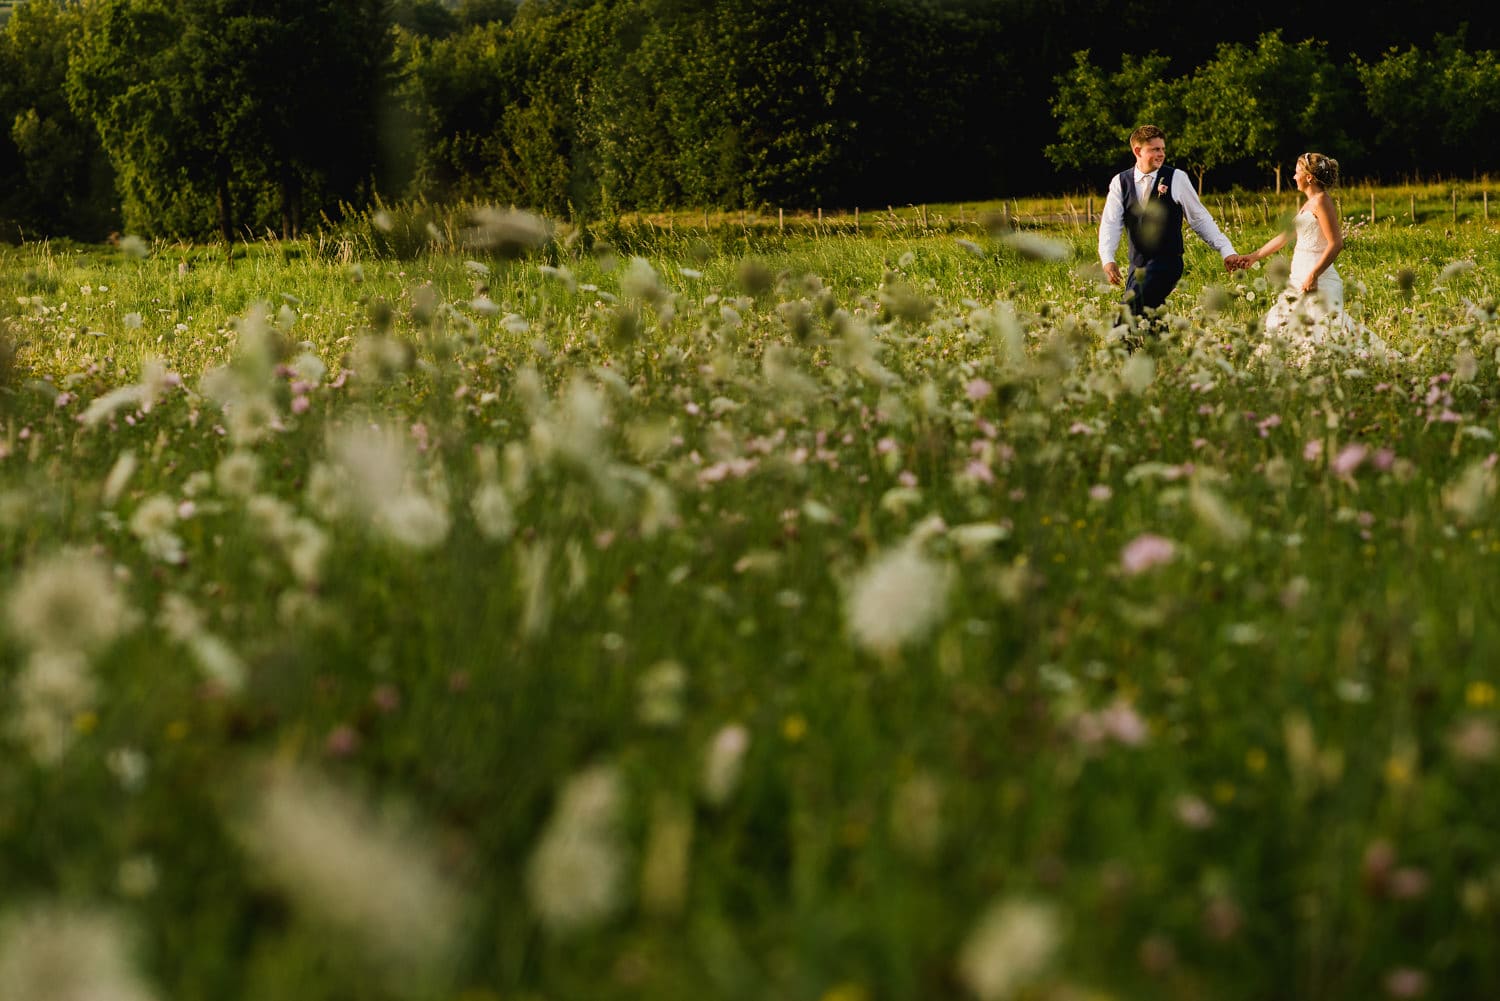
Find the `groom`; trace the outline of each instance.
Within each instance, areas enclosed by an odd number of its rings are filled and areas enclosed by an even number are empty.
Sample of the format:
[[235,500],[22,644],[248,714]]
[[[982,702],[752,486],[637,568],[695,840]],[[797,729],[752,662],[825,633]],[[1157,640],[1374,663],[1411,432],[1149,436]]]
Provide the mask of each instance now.
[[1098,252],[1107,279],[1116,287],[1122,283],[1121,271],[1115,260],[1122,232],[1128,235],[1131,270],[1125,284],[1129,309],[1137,317],[1162,305],[1182,277],[1184,248],[1182,229],[1184,218],[1198,236],[1220,253],[1230,273],[1245,264],[1201,202],[1188,176],[1170,166],[1164,166],[1166,145],[1163,130],[1153,125],[1142,125],[1132,132],[1129,139],[1136,164],[1115,177],[1110,185],[1101,217]]

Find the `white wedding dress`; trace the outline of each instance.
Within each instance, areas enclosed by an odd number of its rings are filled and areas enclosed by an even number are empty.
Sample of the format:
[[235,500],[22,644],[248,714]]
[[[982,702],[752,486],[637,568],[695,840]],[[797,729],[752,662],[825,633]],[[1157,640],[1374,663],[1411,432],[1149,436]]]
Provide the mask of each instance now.
[[1344,291],[1342,278],[1332,264],[1319,276],[1316,289],[1308,294],[1300,290],[1328,244],[1316,216],[1304,209],[1294,219],[1295,241],[1288,283],[1265,317],[1264,326],[1267,337],[1291,340],[1304,360],[1313,346],[1350,329],[1349,319],[1344,312]]

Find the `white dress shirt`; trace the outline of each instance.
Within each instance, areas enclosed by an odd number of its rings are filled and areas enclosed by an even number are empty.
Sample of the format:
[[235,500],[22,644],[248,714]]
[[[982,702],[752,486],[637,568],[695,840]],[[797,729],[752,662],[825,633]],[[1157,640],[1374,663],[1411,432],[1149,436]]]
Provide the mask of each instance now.
[[[1232,244],[1219,228],[1203,204],[1186,172],[1173,168],[1171,196],[1182,208],[1188,225],[1199,237],[1225,257],[1236,254]],[[1118,182],[1112,176],[1101,218],[1098,251],[1101,265],[1115,260],[1124,230],[1124,202],[1120,195]],[[1136,184],[1138,197],[1144,204],[1145,196],[1156,183],[1156,172],[1144,174],[1137,169],[1133,169],[1132,174]]]

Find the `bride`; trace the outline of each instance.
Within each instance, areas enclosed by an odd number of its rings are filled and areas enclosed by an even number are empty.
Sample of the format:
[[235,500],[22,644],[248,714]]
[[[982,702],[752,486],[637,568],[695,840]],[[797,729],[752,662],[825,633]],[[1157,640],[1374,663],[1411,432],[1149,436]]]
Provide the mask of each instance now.
[[[1338,161],[1318,153],[1305,153],[1297,160],[1294,177],[1297,188],[1307,197],[1294,222],[1296,239],[1287,286],[1266,315],[1264,325],[1267,337],[1289,337],[1305,349],[1336,331],[1345,331],[1349,325],[1343,306],[1343,280],[1333,265],[1343,246],[1343,235],[1335,206],[1328,192],[1339,180]],[[1282,231],[1245,258],[1244,266],[1262,260],[1284,248],[1289,235]]]

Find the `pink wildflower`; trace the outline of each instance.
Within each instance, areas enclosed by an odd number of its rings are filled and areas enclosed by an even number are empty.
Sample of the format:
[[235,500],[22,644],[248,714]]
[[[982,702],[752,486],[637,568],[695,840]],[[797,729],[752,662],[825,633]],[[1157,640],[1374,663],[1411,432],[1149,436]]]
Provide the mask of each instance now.
[[1344,447],[1333,459],[1330,467],[1335,476],[1346,477],[1352,475],[1363,462],[1368,454],[1368,447],[1361,443],[1354,443]]
[[1124,547],[1121,554],[1121,569],[1127,576],[1134,576],[1172,560],[1176,551],[1175,545],[1171,540],[1152,533],[1144,533],[1133,540]]

